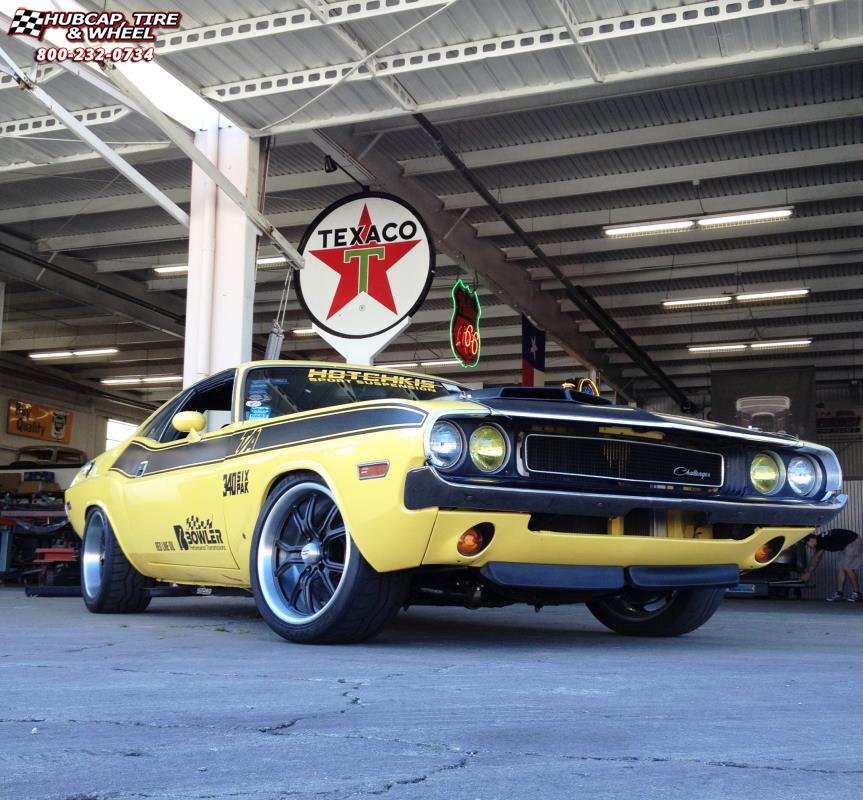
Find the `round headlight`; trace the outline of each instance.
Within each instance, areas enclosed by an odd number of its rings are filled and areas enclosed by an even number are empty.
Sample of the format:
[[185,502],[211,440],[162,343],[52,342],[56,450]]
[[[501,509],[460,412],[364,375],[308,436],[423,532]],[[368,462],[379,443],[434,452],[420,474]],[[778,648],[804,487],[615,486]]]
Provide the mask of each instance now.
[[463,438],[459,430],[454,424],[444,421],[439,421],[433,425],[430,435],[429,448],[429,460],[434,466],[444,470],[453,468],[461,459],[464,447]]
[[793,491],[801,497],[810,495],[815,490],[818,479],[818,470],[814,463],[810,458],[802,456],[798,456],[791,459],[787,468],[787,481]]
[[469,452],[474,465],[483,472],[495,472],[503,466],[506,460],[508,447],[506,437],[497,427],[489,425],[481,425],[471,435],[469,443]]
[[781,463],[770,453],[759,453],[752,461],[750,467],[750,480],[755,489],[762,494],[768,495],[773,494],[781,489],[783,479]]

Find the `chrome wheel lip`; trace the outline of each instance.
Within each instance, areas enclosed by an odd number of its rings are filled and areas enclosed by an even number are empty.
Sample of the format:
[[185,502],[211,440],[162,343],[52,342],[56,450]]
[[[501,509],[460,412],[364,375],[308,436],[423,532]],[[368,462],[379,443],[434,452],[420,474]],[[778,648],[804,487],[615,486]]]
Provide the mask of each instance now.
[[[342,576],[329,599],[320,609],[311,614],[302,614],[292,607],[281,583],[275,574],[278,566],[278,549],[276,545],[288,516],[299,502],[311,491],[325,496],[338,508],[335,498],[324,484],[308,481],[293,486],[281,496],[270,510],[263,524],[258,542],[255,562],[259,589],[270,611],[283,622],[292,625],[306,625],[321,617],[333,604],[341,594],[345,582],[344,576],[349,567],[353,546],[349,532],[345,525],[345,555]],[[311,561],[312,566],[323,559],[316,559],[313,551]],[[303,570],[307,569],[310,563],[303,557]]]
[[86,527],[81,556],[82,574],[82,588],[88,599],[95,599],[101,589],[103,581],[106,537],[106,521],[103,515],[98,512],[91,516]]

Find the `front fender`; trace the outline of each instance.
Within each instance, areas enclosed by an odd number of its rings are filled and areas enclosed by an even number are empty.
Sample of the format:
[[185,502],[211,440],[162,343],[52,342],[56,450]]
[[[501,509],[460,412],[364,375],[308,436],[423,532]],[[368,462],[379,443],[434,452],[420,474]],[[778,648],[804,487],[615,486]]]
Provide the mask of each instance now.
[[[416,567],[421,564],[437,517],[437,509],[408,510],[404,505],[406,474],[424,464],[423,429],[418,427],[360,434],[331,442],[323,442],[278,450],[250,458],[250,489],[256,508],[260,510],[276,483],[286,475],[306,471],[319,475],[333,493],[348,529],[358,549],[375,570],[384,572]],[[378,461],[390,462],[386,477],[362,480],[358,476],[358,465]],[[251,535],[234,542],[243,552],[235,551],[242,570],[248,570]],[[259,474],[263,480],[253,480]],[[229,522],[229,530],[235,527]]]

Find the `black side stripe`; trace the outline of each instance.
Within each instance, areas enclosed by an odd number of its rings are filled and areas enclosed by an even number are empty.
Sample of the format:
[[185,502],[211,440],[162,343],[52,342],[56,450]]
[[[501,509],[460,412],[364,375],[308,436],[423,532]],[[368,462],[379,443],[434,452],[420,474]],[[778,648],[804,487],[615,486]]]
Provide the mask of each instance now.
[[[155,448],[139,441],[131,442],[110,469],[131,478],[146,477],[182,469],[216,463],[226,459],[237,458],[252,452],[258,453],[283,447],[347,437],[362,433],[388,430],[406,427],[419,427],[426,419],[428,413],[412,407],[392,405],[323,413],[319,415],[249,427],[223,436],[209,437],[198,442]],[[139,465],[144,459],[148,461],[146,472],[142,477],[135,474]]]

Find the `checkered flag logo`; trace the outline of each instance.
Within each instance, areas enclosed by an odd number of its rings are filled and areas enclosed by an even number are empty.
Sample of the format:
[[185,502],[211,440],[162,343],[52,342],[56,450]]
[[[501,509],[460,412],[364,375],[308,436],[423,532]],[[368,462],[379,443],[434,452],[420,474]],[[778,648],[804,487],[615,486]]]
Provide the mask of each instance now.
[[37,11],[21,8],[15,12],[7,35],[21,35],[32,36],[36,38],[41,39],[44,29],[44,21],[45,13],[41,11]]

